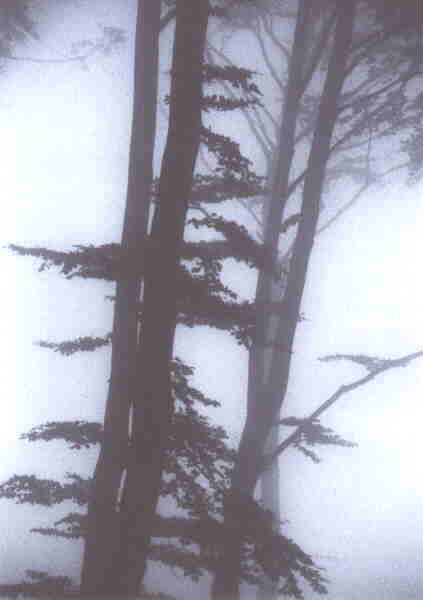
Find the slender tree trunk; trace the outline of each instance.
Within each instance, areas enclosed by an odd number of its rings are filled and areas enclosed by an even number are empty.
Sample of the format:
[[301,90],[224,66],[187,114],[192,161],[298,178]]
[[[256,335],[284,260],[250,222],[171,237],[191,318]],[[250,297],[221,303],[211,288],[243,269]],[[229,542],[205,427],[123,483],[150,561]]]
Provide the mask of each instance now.
[[[280,468],[279,461],[275,460],[260,476],[260,497],[263,508],[271,511],[273,516],[273,529],[279,533],[281,516],[280,505]],[[280,162],[282,158],[292,163],[294,147],[290,152],[286,153],[286,141],[279,131],[277,148],[279,153],[284,149],[284,154],[278,156],[279,165],[274,160],[269,173],[269,189],[273,190],[273,184],[278,181],[275,177],[275,170],[281,167]],[[260,382],[260,386],[264,385],[269,372],[273,353],[273,347],[258,346],[253,342],[252,349],[256,356],[260,355],[260,361],[263,366],[263,370],[261,374],[264,379]],[[257,592],[257,600],[276,600],[277,596],[278,582],[274,581],[265,574]],[[286,279],[285,268],[289,267],[289,262],[285,261],[286,264],[281,264],[281,276],[279,281],[272,283],[270,292],[271,296],[270,301],[276,305],[281,303],[286,287]],[[279,441],[279,427],[272,426],[265,445],[265,452],[271,454],[276,448]],[[280,315],[273,314],[270,318],[268,338],[275,339]],[[276,193],[272,193],[264,200],[263,222],[267,227],[269,213],[270,197],[276,197]],[[251,357],[250,368],[258,369],[255,358]],[[248,386],[252,386],[252,381],[249,377]],[[291,165],[286,164],[284,170],[286,171]],[[300,107],[297,102],[296,111]],[[290,143],[295,144],[292,137]],[[260,273],[259,278],[265,275]]]
[[[225,527],[228,533],[225,543],[225,550],[220,558],[212,588],[212,597],[216,600],[239,597],[239,581],[240,555],[242,540],[242,523],[237,517],[237,495],[252,497],[257,479],[255,475],[250,482],[239,480],[240,472],[239,468],[247,438],[256,443],[251,437],[254,430],[254,422],[257,409],[259,391],[263,386],[266,375],[265,355],[270,349],[264,346],[267,339],[268,317],[264,311],[259,313],[256,324],[256,332],[254,342],[249,354],[249,373],[247,419],[240,444],[236,466],[232,475],[231,492],[235,497],[228,497],[225,507]],[[279,136],[283,143],[279,144],[278,155],[271,173],[271,194],[267,202],[265,214],[265,241],[272,261],[277,262],[280,228],[287,196],[290,169],[294,153],[296,123],[300,105],[303,76],[303,67],[307,49],[306,45],[308,24],[311,10],[310,3],[305,0],[300,0],[286,94]],[[260,271],[256,294],[256,303],[265,305],[270,300],[275,283],[268,269]],[[259,465],[252,468],[255,473]]]
[[[94,475],[92,492],[88,512],[87,532],[83,559],[81,589],[83,593],[104,596],[113,593],[111,584],[118,551],[119,525],[117,509],[118,493],[127,458],[129,413],[131,400],[136,390],[136,369],[135,362],[137,339],[138,310],[140,294],[140,277],[134,269],[132,273],[127,268],[125,277],[117,280],[112,343],[111,375],[104,421],[104,436]],[[156,0],[139,0],[136,30],[134,84],[133,117],[130,147],[127,197],[121,245],[124,259],[134,266],[141,258],[147,229],[153,171],[152,170],[156,122],[160,17],[160,2]]]
[[[239,576],[240,554],[243,541],[242,530],[242,503],[252,496],[262,468],[263,452],[266,440],[278,414],[287,389],[293,344],[304,286],[319,215],[319,206],[326,167],[329,157],[331,140],[337,116],[337,107],[346,71],[346,62],[351,41],[355,12],[355,0],[348,3],[338,2],[337,19],[333,45],[308,162],[307,174],[304,183],[301,217],[291,259],[286,292],[280,309],[283,316],[279,323],[276,340],[268,340],[268,318],[263,314],[258,321],[256,344],[275,344],[266,384],[260,388],[258,382],[263,381],[263,361],[252,353],[249,376],[253,377],[252,392],[248,399],[247,416],[231,481],[231,489],[225,504],[225,528],[227,532],[224,552],[217,571],[212,593],[216,599],[239,598]],[[280,212],[272,199],[268,217],[276,224],[278,235],[281,221]],[[262,290],[258,289],[257,297],[265,299],[269,293],[272,282],[264,282]],[[301,10],[307,8],[300,2],[295,40],[300,33],[301,21]],[[277,248],[277,237],[272,242],[272,250]],[[289,88],[285,107],[289,107]],[[284,136],[288,135],[289,145],[289,130],[283,129]],[[282,171],[278,177],[286,177]],[[290,70],[290,80],[293,68],[292,63]],[[295,122],[290,131],[294,130]]]
[[[335,13],[327,19],[318,33],[315,26],[318,16],[313,13],[315,8],[319,9],[313,5],[313,12],[308,14],[308,32],[303,32],[308,39],[306,57],[304,55],[303,81],[301,89],[304,94],[321,58],[324,49],[329,41],[334,22]],[[281,514],[280,497],[280,483],[281,477],[279,460],[274,460],[270,466],[260,476],[260,493],[261,505],[273,514],[273,528],[275,532],[280,533]],[[286,289],[286,273],[289,267],[290,252],[285,250],[281,260],[281,275],[280,280],[271,286],[271,303],[276,306],[281,303]],[[257,600],[277,600],[279,583],[264,574],[262,582],[257,592]],[[270,372],[274,348],[262,346],[254,349],[256,353],[261,353],[261,358],[264,368],[263,378]],[[271,455],[275,452],[279,442],[279,426],[273,426],[266,442],[265,451],[266,455]],[[280,130],[277,141],[277,146],[279,153],[283,149],[283,160],[292,161],[293,149],[286,153],[286,141]],[[281,316],[273,314],[269,319],[268,340],[276,339],[276,334]],[[279,167],[274,160],[270,165],[269,176],[269,189],[272,189],[273,184],[276,180],[274,170]],[[269,198],[264,203],[263,224],[268,224]],[[278,396],[279,389],[272,392]],[[265,378],[260,385],[266,385]],[[289,165],[281,169],[286,171]],[[280,414],[276,420],[280,421]],[[275,197],[274,192],[271,196]]]
[[174,408],[171,390],[170,371],[177,312],[175,291],[188,203],[200,140],[201,129],[203,58],[209,13],[209,0],[178,0],[176,6],[176,24],[171,75],[170,110],[167,141],[162,163],[158,194],[158,204],[153,221],[151,235],[154,257],[144,276],[143,313],[137,360],[137,395],[134,402],[131,454],[128,466],[121,512],[122,535],[120,553],[118,586],[122,596],[136,595],[145,571],[156,508],[159,497],[164,460]]
[[[273,530],[279,533],[280,531],[281,512],[280,507],[280,471],[279,462],[276,458],[272,463],[268,469],[262,473],[260,478],[261,494],[261,501],[263,508],[271,511],[273,516]],[[259,588],[257,595],[258,600],[276,600],[278,597],[278,581],[274,581],[270,577],[265,576]],[[265,450],[266,454],[275,450],[279,442],[278,427],[273,426],[266,441]]]

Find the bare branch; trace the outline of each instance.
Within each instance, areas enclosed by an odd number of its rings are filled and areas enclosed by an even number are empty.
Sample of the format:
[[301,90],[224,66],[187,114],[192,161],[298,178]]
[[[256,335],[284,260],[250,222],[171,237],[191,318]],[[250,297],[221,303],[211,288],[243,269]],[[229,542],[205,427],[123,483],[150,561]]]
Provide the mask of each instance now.
[[338,112],[342,112],[350,108],[353,108],[358,102],[365,104],[381,95],[389,90],[399,84],[404,84],[409,82],[411,78],[413,78],[420,73],[414,70],[412,71],[408,70],[407,72],[402,74],[397,78],[391,81],[384,86],[373,92],[355,99],[350,102],[339,107]]
[[[408,28],[410,24],[404,23],[397,23],[390,29],[383,31],[377,31],[371,34],[366,38],[362,40],[352,47],[351,55],[352,57],[351,62],[346,71],[346,75],[349,75],[362,60],[369,56],[372,49],[383,43],[393,36],[399,34]],[[354,59],[353,57],[354,51],[361,50]]]
[[372,185],[380,182],[380,180],[391,173],[404,168],[408,166],[409,162],[403,162],[392,167],[384,172],[378,176],[377,180],[363,184],[360,188],[346,204],[341,208],[323,225],[317,230],[317,234],[323,233],[327,229],[337,220],[345,213],[351,208],[352,208],[362,194]]
[[279,88],[279,89],[283,89],[284,85],[283,86],[283,81],[276,72],[276,71],[273,65],[273,62],[270,57],[264,43],[263,38],[259,29],[252,29],[252,33],[253,32],[259,44],[262,54],[264,60],[271,76]]
[[269,19],[263,18],[263,25],[266,32],[271,40],[281,51],[284,55],[286,62],[289,63],[291,56],[291,54],[287,46],[281,42],[275,34],[272,26],[273,22],[271,16]]
[[[388,100],[380,104],[372,111],[366,111],[362,118],[360,119],[331,146],[331,154],[356,134],[364,126],[362,125],[369,122],[381,112],[385,107],[390,105],[390,101]],[[417,70],[412,72],[408,73],[407,77],[401,77],[395,80],[396,84],[400,84],[400,88],[404,86],[412,79],[418,75]],[[302,181],[305,177],[306,171],[305,171],[293,181],[290,186],[289,193],[291,194]]]
[[[275,143],[272,139],[269,134],[266,126],[260,113],[261,112],[265,113],[268,118],[272,120],[272,124],[276,129],[277,125],[277,122],[271,115],[267,108],[263,106],[260,110],[257,106],[253,105],[251,109],[254,113],[261,132],[271,150],[272,154],[274,152],[276,147]],[[245,111],[246,113],[246,109],[242,109]]]
[[[277,119],[275,119],[268,108],[263,104],[260,108],[261,112],[264,113],[271,123],[276,130],[279,126]],[[250,108],[256,112],[259,113],[259,111],[258,106],[254,105]]]
[[[404,24],[400,24],[396,23],[392,28],[384,31],[379,30],[371,34],[351,47],[351,62],[345,73],[350,74],[359,63],[364,59],[369,56],[371,51],[376,47],[391,38],[393,35],[401,33],[404,28]],[[355,58],[354,58],[353,54],[359,50]]]

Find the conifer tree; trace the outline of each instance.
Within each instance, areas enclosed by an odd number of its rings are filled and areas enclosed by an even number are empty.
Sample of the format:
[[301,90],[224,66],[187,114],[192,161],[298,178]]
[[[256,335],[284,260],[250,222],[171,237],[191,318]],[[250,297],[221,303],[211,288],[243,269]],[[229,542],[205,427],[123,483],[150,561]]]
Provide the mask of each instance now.
[[[266,253],[248,234],[241,226],[210,215],[204,220],[192,220],[195,226],[207,225],[224,234],[226,242],[182,244],[182,256],[189,260],[200,261],[191,272],[182,265],[178,271],[178,277],[174,287],[179,321],[191,325],[198,323],[212,323],[217,326],[231,330],[240,342],[247,343],[254,320],[254,308],[248,303],[239,304],[235,302],[237,296],[220,283],[218,276],[221,268],[220,261],[229,256],[234,256],[239,260],[245,260],[252,265],[266,265]],[[250,171],[249,163],[240,153],[237,145],[227,138],[203,127],[200,131],[202,140],[216,156],[217,164],[216,172],[213,178],[197,176],[190,200],[192,207],[197,208],[200,202],[206,200],[217,202],[236,195],[253,196],[261,189],[262,181]],[[60,253],[41,248],[26,248],[11,246],[16,252],[45,258],[42,269],[51,264],[61,265],[63,273],[68,276],[97,277],[119,281],[127,276],[128,265],[140,279],[145,273],[145,265],[154,259],[147,255],[152,249],[147,247],[144,263],[134,264],[129,262],[123,247],[111,244],[100,248],[80,247],[69,253]],[[236,88],[242,87],[254,96],[258,89],[250,83],[251,73],[245,70],[210,67],[205,66],[203,75],[206,82],[212,82],[217,78],[224,78]],[[201,108],[228,110],[246,105],[244,101],[232,102],[212,95],[204,98]],[[61,347],[65,352],[74,349],[91,349],[109,341],[84,338],[75,342],[65,343]],[[311,570],[311,575],[318,578],[318,572]],[[131,438],[128,449],[131,453],[133,442]],[[143,317],[145,308],[143,301],[142,306]],[[32,480],[35,490],[38,485]],[[108,587],[105,593],[113,591]],[[100,441],[104,442],[104,432]],[[98,593],[98,585],[93,589]]]
[[[290,357],[292,345],[292,338],[286,328],[292,327],[291,331],[295,331],[297,316],[286,311],[289,300],[289,280],[294,287],[304,285],[306,270],[295,272],[295,250],[301,250],[297,256],[300,262],[307,259],[309,251],[298,243],[301,233],[302,211],[287,218],[285,223],[295,225],[299,223],[296,241],[293,249],[286,253],[282,266],[286,272],[280,290],[271,284],[268,289],[274,303],[281,297],[281,317],[279,322],[265,313],[260,317],[268,328],[267,332],[263,329],[261,338],[256,338],[250,351],[249,406],[253,417],[248,416],[240,448],[245,449],[244,466],[251,474],[252,454],[256,453],[257,459],[260,463],[260,443],[257,439],[257,419],[264,418],[267,411],[267,405],[272,406],[271,395],[275,396],[275,406],[279,404],[284,395],[288,379]],[[362,38],[358,39],[346,70],[346,76],[362,61],[368,60],[373,67],[369,69],[369,79],[354,89],[346,89],[342,100],[348,100],[340,110],[353,109],[353,117],[339,118],[339,122],[348,125],[356,119],[356,123],[347,132],[343,131],[337,142],[329,151],[331,155],[335,149],[341,149],[345,141],[354,148],[354,142],[348,143],[351,137],[358,139],[355,147],[360,147],[363,129],[367,126],[375,132],[375,138],[379,135],[392,135],[392,125],[398,126],[400,122],[407,128],[410,124],[409,118],[410,108],[403,95],[404,86],[419,74],[419,67],[407,58],[407,52],[398,54],[398,71],[389,70],[391,66],[382,61],[379,70],[374,68],[376,54],[380,58],[387,49],[382,45],[368,52],[366,34]],[[285,174],[289,172],[294,152],[294,137],[292,133],[292,121],[298,121],[298,114],[290,101],[292,94],[297,94],[300,99],[313,75],[313,71],[319,63],[323,50],[326,54],[327,35],[331,33],[332,12],[331,8],[338,3],[320,3],[312,9],[310,3],[300,3],[297,20],[297,29],[303,20],[309,21],[308,30],[313,32],[313,37],[317,40],[314,46],[307,38],[307,26],[303,24],[303,43],[307,45],[307,54],[301,58],[295,47],[289,49],[277,39],[269,19],[264,25],[265,30],[279,46],[283,47],[285,53],[290,55],[291,65],[290,77],[298,62],[304,62],[303,73],[296,87],[289,78],[285,91],[285,106],[280,138],[273,147],[273,153],[282,144],[280,151],[283,157],[282,169],[273,165],[271,171],[277,186],[272,188],[272,193],[276,192],[276,204],[272,196],[269,205],[284,207],[292,191],[297,188],[299,183],[304,181],[303,198],[303,210],[307,210],[307,203],[314,203],[306,195],[323,184],[314,182],[307,190],[306,181],[311,178],[310,170],[314,169],[313,144],[317,143],[320,151],[324,144],[324,138],[319,141],[319,120],[316,109],[319,102],[315,102],[311,124],[307,114],[301,123],[306,139],[310,134],[314,136],[307,167],[303,174],[289,184]],[[222,558],[222,571],[215,581],[215,597],[230,595],[236,597],[237,590],[236,577],[237,551],[234,547],[233,565],[230,560],[230,543],[227,543]],[[236,488],[236,497],[229,500],[232,512],[242,502],[242,494],[252,495],[256,481],[252,482],[248,492],[248,480],[245,470],[232,486]],[[256,123],[247,115],[252,131],[258,133],[257,137],[267,156],[272,155],[272,147],[267,154],[266,145],[269,139],[262,121],[257,117]],[[268,430],[272,438],[265,451],[275,456],[278,443],[275,420]],[[351,161],[345,163],[345,170],[324,166],[326,182],[342,173],[347,174],[351,167]],[[279,216],[269,220],[269,211],[264,220],[264,228],[268,224],[276,230],[276,223],[280,223],[281,231],[284,231],[283,208]],[[326,17],[327,28],[324,20],[318,37],[312,22],[316,20],[315,8]],[[338,120],[337,110],[332,106],[332,113],[327,109],[323,118],[323,127],[327,126],[333,116]],[[284,78],[273,70],[261,39],[263,53],[273,77],[278,82]],[[263,590],[263,598],[275,597],[277,587],[274,582],[268,590]],[[266,229],[262,238],[272,243],[273,252],[277,253],[279,233],[274,235],[273,241],[266,238]],[[317,215],[308,233],[311,243],[317,229]],[[366,20],[366,12],[360,4],[359,23],[358,29]],[[233,534],[236,525],[230,524],[230,539],[235,547],[237,538]],[[308,96],[303,99],[302,111],[307,107],[306,100],[313,107],[312,97]],[[305,138],[296,122],[296,139],[300,140]],[[374,78],[376,74],[384,82],[378,90]],[[360,108],[372,106],[370,113],[360,115]],[[263,290],[260,286],[260,282],[266,279],[266,274],[258,283],[258,297]],[[397,112],[389,117],[389,112],[394,104]],[[327,67],[328,79],[331,75],[330,63]],[[287,7],[274,8],[283,12]],[[379,101],[373,107],[372,103],[375,99]],[[287,113],[291,121],[284,120]],[[272,380],[272,368],[276,379]],[[282,192],[277,188],[281,183]],[[368,176],[364,188],[368,186]],[[254,436],[248,441],[248,435]],[[368,37],[375,36],[373,32]],[[372,90],[368,95],[367,89]],[[237,460],[242,461],[239,455]]]
[[[237,223],[229,223],[214,215],[207,214],[206,218],[190,220],[193,226],[208,226],[225,235],[226,241],[206,244],[182,244],[181,255],[185,260],[200,261],[201,267],[197,265],[190,271],[184,266],[178,267],[174,286],[177,320],[186,324],[207,323],[231,330],[240,342],[250,344],[257,341],[258,331],[263,328],[258,326],[268,319],[274,308],[273,299],[264,294],[265,299],[260,304],[260,314],[256,313],[258,304],[246,303],[239,306],[235,296],[221,285],[217,277],[221,262],[225,257],[234,256],[262,269],[262,277],[269,282],[274,278],[276,258],[274,244],[269,258],[269,247],[258,244]],[[141,278],[147,274],[147,264],[154,264],[157,259],[157,246],[153,243],[147,243],[141,248],[144,259],[133,261],[125,252],[124,244],[119,246],[112,244],[99,248],[84,246],[68,254],[55,252],[40,248],[25,249],[17,246],[12,247],[19,253],[38,256],[61,266],[64,274],[103,278],[126,283],[131,277],[137,286]],[[201,176],[194,177],[194,186],[189,200],[191,208],[198,207],[200,200],[217,202],[225,198],[244,194],[243,198],[252,198],[263,191],[263,180],[252,174],[247,161],[243,160],[236,146],[230,140],[207,129],[200,128],[200,139],[217,155],[218,167],[213,177]],[[203,78],[210,82],[224,77],[232,86],[247,85],[248,73],[204,65]],[[202,108],[225,110],[246,107],[244,100],[235,101],[214,95],[203,99]],[[302,264],[303,276],[298,276],[302,261],[307,261],[307,254],[302,246],[301,255],[297,253],[297,273],[291,276],[291,292],[295,297],[301,296],[301,291],[295,290],[305,278],[305,268]],[[274,577],[278,569],[270,568],[264,557],[268,554],[269,545],[265,546],[262,536],[254,548],[255,555]],[[304,242],[307,233],[305,224],[308,218],[314,220],[309,232],[316,229],[318,210],[312,215],[306,215],[305,199],[301,217],[296,216],[291,224],[303,223]],[[250,522],[252,513],[259,518],[261,514],[252,500],[252,493],[245,498],[237,499],[237,511],[244,503]],[[68,343],[76,349],[90,349],[109,341],[86,338]],[[126,458],[133,450],[127,427],[122,444],[125,458],[119,469],[127,469]],[[289,584],[284,590],[295,594],[299,593],[293,582],[288,560],[285,555],[285,567],[288,571],[281,570]],[[311,175],[306,172],[303,179],[308,185],[310,207],[318,205],[319,197],[311,198],[316,182],[310,180]],[[321,582],[318,571],[304,569],[303,575],[319,589]],[[271,557],[281,551],[282,536],[270,537],[275,540]],[[320,119],[320,127],[330,129],[330,111]],[[284,425],[297,425],[304,435],[307,428],[285,419]],[[142,570],[134,566],[132,582]],[[316,146],[321,143],[321,131],[315,134]],[[136,493],[127,492],[132,502],[136,502]],[[96,431],[104,445],[105,433]],[[143,302],[139,305],[144,315],[147,305]],[[269,529],[260,521],[263,531],[268,533]],[[221,571],[221,560],[214,565]],[[317,188],[323,183],[321,173]],[[160,203],[160,181],[157,194]],[[243,576],[242,562],[238,572]],[[326,149],[326,162],[331,147]],[[220,556],[227,557],[228,548]],[[60,438],[60,426],[55,434]],[[315,169],[322,171],[321,163]],[[54,426],[48,431],[54,435]],[[71,435],[77,435],[78,426]],[[276,197],[280,193],[273,187]],[[220,292],[227,296],[223,301]],[[35,490],[37,484],[31,479]],[[293,545],[289,550],[295,554]],[[135,509],[131,517],[136,518]],[[282,169],[276,169],[279,176]],[[135,585],[131,582],[130,587],[134,589]],[[263,458],[257,455],[258,462]],[[293,258],[290,263],[295,267]],[[99,587],[94,584],[93,590]],[[47,429],[41,433],[47,434]],[[43,439],[41,434],[37,439]],[[254,91],[250,86],[249,92]],[[268,311],[262,309],[267,306]],[[95,424],[81,424],[91,426]]]

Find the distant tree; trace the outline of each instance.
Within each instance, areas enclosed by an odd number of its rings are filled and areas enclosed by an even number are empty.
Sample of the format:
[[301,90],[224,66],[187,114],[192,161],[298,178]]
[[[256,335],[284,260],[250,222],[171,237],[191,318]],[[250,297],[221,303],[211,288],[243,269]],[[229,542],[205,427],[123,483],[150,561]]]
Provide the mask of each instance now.
[[38,39],[38,35],[36,31],[36,25],[32,18],[31,18],[27,2],[23,0],[5,0],[0,7],[0,58],[9,56],[16,43],[24,41],[29,36]]
[[[16,62],[33,62],[43,64],[78,62],[82,64],[86,63],[87,59],[98,53],[106,54],[121,44],[126,39],[121,29],[111,26],[102,26],[101,35],[96,39],[90,39],[80,40],[72,45],[72,50],[68,56],[41,58],[31,55],[21,54],[18,48],[23,47],[28,38],[41,42],[37,29],[38,24],[35,19],[40,7],[35,1],[17,0],[4,0],[0,7],[0,69],[4,69],[7,63]],[[49,12],[56,2],[45,1],[42,7],[44,12],[43,16],[44,20],[48,20]]]

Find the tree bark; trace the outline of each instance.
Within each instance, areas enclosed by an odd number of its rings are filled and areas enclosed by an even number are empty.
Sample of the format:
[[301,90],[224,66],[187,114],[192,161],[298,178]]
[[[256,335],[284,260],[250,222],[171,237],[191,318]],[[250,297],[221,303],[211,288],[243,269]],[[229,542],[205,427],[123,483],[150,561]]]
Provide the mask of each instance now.
[[201,134],[203,59],[209,13],[209,0],[178,0],[176,6],[176,24],[172,63],[169,124],[166,147],[164,152],[158,189],[158,205],[154,216],[151,233],[154,257],[144,276],[143,313],[137,356],[137,392],[134,403],[131,449],[120,516],[121,527],[118,590],[122,596],[136,595],[145,570],[157,503],[159,498],[163,465],[174,407],[171,389],[170,370],[177,313],[175,291],[188,203]]
[[[247,416],[231,481],[231,488],[225,504],[225,524],[226,534],[224,552],[219,563],[213,587],[214,599],[239,599],[240,557],[243,540],[242,503],[253,496],[256,484],[263,467],[263,450],[271,428],[277,417],[287,389],[293,344],[307,271],[319,214],[319,206],[326,167],[329,157],[331,140],[337,117],[337,107],[345,76],[348,51],[350,46],[355,15],[355,0],[348,3],[338,2],[335,35],[309,157],[302,198],[301,216],[291,259],[286,291],[281,307],[282,317],[279,322],[276,340],[268,340],[268,324],[265,314],[260,317],[257,324],[256,346],[270,342],[275,344],[270,368],[265,385],[259,387],[258,382],[263,381],[263,360],[252,352],[249,375],[252,379],[252,392],[248,399]],[[281,220],[277,197],[272,198],[269,213],[269,230],[273,236],[271,250],[276,251]],[[270,292],[271,282],[263,281],[262,288],[257,291],[258,297],[265,299]],[[306,9],[305,3],[300,3],[295,40],[301,32],[301,11]],[[288,145],[296,124],[291,124],[289,129],[282,129],[284,137],[288,136]],[[295,53],[293,53],[286,106],[288,111],[291,81]],[[287,171],[278,173],[282,182],[288,185],[289,166]],[[288,116],[284,114],[281,127]],[[271,230],[277,226],[277,233]]]
[[[117,509],[118,495],[127,455],[129,414],[131,401],[136,391],[136,368],[135,361],[137,340],[138,310],[141,284],[139,274],[127,268],[126,276],[117,280],[112,342],[111,375],[104,419],[104,435],[93,479],[91,497],[88,510],[87,530],[82,568],[81,589],[84,594],[105,596],[113,593],[111,583],[118,553],[119,522]],[[147,230],[153,172],[153,158],[156,123],[160,18],[160,2],[156,0],[139,0],[136,30],[132,129],[130,146],[127,196],[121,244],[123,255],[130,264],[134,264],[141,259]]]

